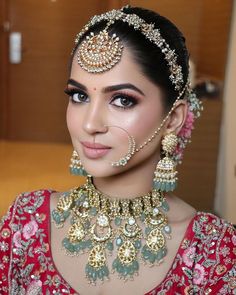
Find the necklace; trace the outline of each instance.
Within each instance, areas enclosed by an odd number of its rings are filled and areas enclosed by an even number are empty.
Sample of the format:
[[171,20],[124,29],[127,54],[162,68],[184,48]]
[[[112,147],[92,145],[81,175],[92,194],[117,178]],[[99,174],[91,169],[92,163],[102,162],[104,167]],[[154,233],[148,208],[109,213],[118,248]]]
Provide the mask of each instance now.
[[71,215],[71,224],[66,237],[62,240],[62,245],[65,250],[67,255],[79,255],[88,251],[88,259],[85,268],[85,274],[89,281],[94,284],[98,281],[103,281],[109,277],[110,271],[107,264],[107,255],[116,252],[116,257],[112,264],[112,272],[116,272],[120,278],[126,280],[138,274],[140,261],[151,266],[160,264],[167,253],[166,244],[166,238],[171,238],[171,230],[165,213],[169,208],[163,193],[153,189],[150,193],[131,199],[113,199],[97,190],[92,182],[92,179],[89,175],[86,183],[80,187],[74,189],[69,193],[62,195],[59,200],[56,209],[53,210],[52,215],[55,225],[59,228],[63,226],[66,219]]

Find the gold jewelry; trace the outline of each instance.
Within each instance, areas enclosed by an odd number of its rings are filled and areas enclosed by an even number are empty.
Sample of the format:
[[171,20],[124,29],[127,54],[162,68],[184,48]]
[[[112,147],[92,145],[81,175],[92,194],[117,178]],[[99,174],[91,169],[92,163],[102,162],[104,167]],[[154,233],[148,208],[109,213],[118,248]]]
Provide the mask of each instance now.
[[[160,126],[145,142],[135,149],[134,153],[129,154],[132,156],[143,148],[152,141],[160,131],[164,124],[175,107],[175,104],[179,99],[184,98],[188,101],[189,109],[194,115],[196,119],[199,116],[203,106],[190,86],[189,76],[185,84],[181,65],[178,64],[178,56],[162,36],[160,30],[152,24],[146,22],[136,14],[127,14],[123,11],[125,7],[123,8],[119,10],[112,10],[100,15],[96,15],[90,19],[90,20],[77,35],[75,41],[75,47],[72,53],[72,55],[78,46],[78,62],[86,71],[94,73],[99,73],[110,69],[120,61],[123,49],[123,46],[116,35],[109,36],[108,30],[111,25],[117,21],[121,21],[127,24],[137,30],[160,49],[167,64],[170,72],[169,78],[175,89],[179,92],[175,102]],[[108,22],[103,30],[96,34],[92,33],[84,40],[80,43],[84,36],[93,26],[103,21]],[[183,149],[186,145],[187,141],[180,136],[179,137],[179,143]],[[176,153],[175,159],[178,163],[182,163],[180,157]],[[123,165],[120,162],[118,166]]]
[[163,138],[162,143],[162,149],[165,155],[163,159],[160,160],[157,164],[154,174],[155,175],[153,183],[155,189],[168,192],[168,191],[172,191],[176,188],[178,179],[177,176],[178,172],[176,170],[176,164],[174,161],[171,157],[178,143],[178,139],[176,135],[171,133],[172,134],[168,134]]
[[76,175],[87,176],[87,174],[82,164],[80,158],[79,160],[79,156],[78,153],[74,150],[72,154],[71,160],[70,169],[71,174]]
[[106,125],[104,126],[111,127],[116,127],[121,129],[125,132],[126,132],[128,136],[129,144],[128,152],[125,156],[121,157],[118,161],[115,161],[110,164],[114,167],[116,167],[125,166],[135,153],[139,152],[140,151],[147,145],[151,142],[152,142],[155,137],[159,134],[162,128],[168,119],[175,108],[178,101],[183,94],[187,87],[187,83],[184,88],[180,93],[169,112],[168,113],[160,125],[157,130],[154,131],[153,135],[149,138],[142,144],[138,147],[136,149],[136,145],[134,137],[128,133],[125,129],[118,126],[112,126]]
[[97,36],[92,32],[86,38],[79,47],[78,52],[78,62],[81,67],[85,70],[91,73],[98,73],[106,71],[110,69],[117,63],[118,63],[121,58],[123,46],[119,43],[119,39],[114,33],[111,38],[106,30],[101,31]]
[[[113,37],[109,37],[107,30],[115,21],[121,21],[131,26],[136,30],[140,31],[146,38],[157,46],[161,50],[168,65],[170,73],[169,79],[174,86],[175,90],[180,91],[184,84],[183,78],[182,67],[177,62],[177,55],[174,50],[172,50],[167,42],[161,35],[160,29],[154,28],[154,25],[146,22],[136,14],[128,14],[124,13],[123,8],[119,10],[112,10],[103,14],[93,16],[76,37],[75,42],[76,46],[80,41],[81,39],[88,30],[97,23],[104,21],[108,22],[105,29],[96,36],[93,35],[84,41],[82,49],[83,57],[81,61],[81,53],[79,48],[78,55],[78,60],[82,65],[85,70],[87,70],[87,63],[86,59],[88,58],[89,64],[88,69],[94,73],[101,72],[109,69],[115,65],[120,59],[123,46],[116,42],[113,42]],[[101,40],[105,40],[105,46],[100,44]],[[104,52],[106,62],[103,65],[104,59],[102,57]],[[112,52],[108,58],[108,50]],[[100,65],[99,61],[103,61]],[[116,36],[114,38],[116,41]]]
[[167,253],[166,244],[166,238],[170,238],[171,231],[166,214],[169,208],[167,203],[163,194],[154,189],[149,193],[145,195],[131,199],[112,199],[97,190],[92,183],[91,177],[88,177],[86,184],[73,190],[68,194],[64,195],[60,198],[56,208],[52,213],[52,217],[57,227],[61,227],[68,216],[71,215],[71,225],[67,235],[62,242],[63,247],[68,255],[78,255],[89,250],[88,257],[88,261],[85,267],[86,276],[91,283],[95,283],[100,280],[102,281],[108,278],[110,273],[107,263],[107,254],[116,250],[116,257],[112,264],[112,271],[117,273],[119,277],[125,280],[131,278],[138,273],[140,259],[150,266],[160,264]]
[[127,154],[119,159],[119,160],[111,162],[111,166],[116,167],[125,166],[131,158],[132,156],[135,152],[135,147],[136,145],[134,137],[129,134],[128,131],[123,128],[119,126],[111,125],[105,125],[105,126],[110,128],[111,127],[119,128],[120,129],[126,133],[128,137],[128,150]]

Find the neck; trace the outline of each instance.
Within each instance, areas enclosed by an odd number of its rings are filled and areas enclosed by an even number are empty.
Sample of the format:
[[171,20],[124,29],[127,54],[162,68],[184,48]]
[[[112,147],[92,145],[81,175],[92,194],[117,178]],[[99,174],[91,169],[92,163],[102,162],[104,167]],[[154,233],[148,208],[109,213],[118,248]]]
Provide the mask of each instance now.
[[152,190],[152,185],[154,174],[155,167],[158,160],[158,155],[154,155],[155,159],[152,157],[139,165],[140,166],[135,166],[119,174],[107,177],[100,177],[102,178],[97,177],[93,178],[93,182],[96,188],[103,193],[111,197],[118,198],[134,198],[141,195],[148,193]]

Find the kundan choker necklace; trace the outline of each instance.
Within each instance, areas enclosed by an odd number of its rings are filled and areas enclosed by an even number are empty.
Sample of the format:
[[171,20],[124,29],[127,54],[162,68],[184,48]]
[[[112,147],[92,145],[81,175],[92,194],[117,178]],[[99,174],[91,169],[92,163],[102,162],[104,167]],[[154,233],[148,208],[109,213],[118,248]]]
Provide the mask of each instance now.
[[[171,238],[171,229],[168,223],[166,212],[170,210],[163,193],[153,189],[150,193],[131,199],[113,199],[97,190],[93,185],[91,177],[89,176],[86,183],[80,187],[73,189],[70,193],[64,194],[60,197],[56,208],[52,213],[52,217],[57,227],[62,227],[66,219],[71,215],[71,224],[66,237],[62,240],[62,245],[68,255],[77,255],[88,252],[88,259],[85,269],[86,276],[91,283],[95,283],[100,280],[103,281],[109,277],[110,272],[115,272],[124,280],[131,278],[139,272],[139,265],[141,261],[151,266],[160,264],[167,253],[166,244],[166,238]],[[111,269],[109,270],[106,256],[108,254],[116,253]]]

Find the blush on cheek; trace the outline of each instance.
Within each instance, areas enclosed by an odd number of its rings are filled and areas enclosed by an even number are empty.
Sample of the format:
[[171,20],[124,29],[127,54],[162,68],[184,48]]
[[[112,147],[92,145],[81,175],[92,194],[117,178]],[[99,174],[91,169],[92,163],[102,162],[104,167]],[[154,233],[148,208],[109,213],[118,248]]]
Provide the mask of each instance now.
[[155,111],[152,109],[153,110],[145,111],[145,113],[139,113],[138,116],[132,117],[134,118],[129,118],[128,122],[124,125],[124,128],[128,131],[130,135],[134,136],[137,145],[141,144],[153,135],[154,131],[157,130],[161,123],[162,119],[162,115],[160,110]]
[[70,104],[69,104],[67,108],[66,116],[67,126],[68,129],[70,134],[72,135],[75,131],[76,133],[77,128],[81,127],[80,126],[79,121],[78,123],[79,119],[78,113],[77,115],[76,112],[73,111],[73,109]]

